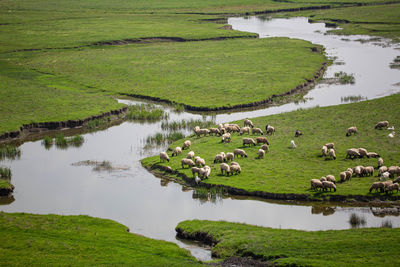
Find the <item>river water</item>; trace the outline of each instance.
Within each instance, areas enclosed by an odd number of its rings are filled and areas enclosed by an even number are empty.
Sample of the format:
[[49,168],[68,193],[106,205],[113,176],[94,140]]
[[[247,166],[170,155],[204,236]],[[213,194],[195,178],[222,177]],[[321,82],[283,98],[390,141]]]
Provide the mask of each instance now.
[[[383,221],[389,220],[395,227],[399,227],[400,219],[396,216],[377,217],[373,212],[376,208],[364,207],[347,207],[332,203],[326,208],[317,203],[311,204],[272,202],[254,199],[220,198],[208,201],[193,198],[193,191],[185,189],[181,185],[158,178],[146,171],[138,161],[147,156],[158,154],[165,146],[145,149],[145,138],[157,132],[162,132],[161,122],[146,123],[124,122],[122,124],[97,132],[84,134],[85,142],[81,147],[71,147],[63,150],[53,147],[47,149],[38,141],[24,143],[21,147],[22,154],[20,159],[12,161],[6,160],[0,164],[10,167],[13,175],[12,182],[15,186],[14,199],[2,200],[0,210],[7,212],[24,212],[46,214],[78,215],[82,214],[114,220],[127,226],[131,231],[151,238],[167,240],[189,249],[198,259],[207,260],[211,258],[209,250],[176,239],[174,229],[179,221],[191,219],[223,220],[279,228],[285,228],[309,230],[346,229],[352,227],[348,222],[351,213],[355,213],[365,218],[366,222],[365,227],[380,226]],[[305,102],[287,104],[258,110],[211,116],[183,112],[177,113],[168,107],[163,107],[169,115],[169,121],[179,121],[183,119],[200,119],[213,120],[217,123],[311,107],[318,105],[323,106],[334,105],[346,102],[343,97],[356,96],[360,99],[372,99],[392,94],[400,90],[395,84],[400,82],[399,72],[389,68],[389,64],[400,52],[392,47],[384,47],[380,44],[366,43],[353,40],[369,37],[355,36],[345,40],[338,36],[324,34],[327,30],[322,23],[309,24],[305,18],[282,19],[263,19],[251,18],[230,18],[229,23],[235,29],[260,33],[260,37],[283,36],[308,40],[325,46],[328,56],[337,57],[336,62],[340,62],[329,67],[325,76],[331,78],[336,71],[343,71],[354,74],[357,82],[353,85],[335,85],[321,84],[307,94]],[[107,161],[121,168],[110,171],[95,171],[92,166],[76,166],[71,164],[84,160]],[[132,100],[119,100],[125,103],[138,103]]]

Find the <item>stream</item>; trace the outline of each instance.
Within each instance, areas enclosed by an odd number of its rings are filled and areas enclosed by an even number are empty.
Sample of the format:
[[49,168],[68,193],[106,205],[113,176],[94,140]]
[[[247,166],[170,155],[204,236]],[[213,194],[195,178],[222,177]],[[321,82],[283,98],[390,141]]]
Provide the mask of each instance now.
[[[150,135],[163,131],[160,122],[124,122],[119,125],[100,131],[84,134],[85,143],[80,147],[70,147],[66,149],[60,149],[54,146],[49,149],[45,148],[40,141],[26,142],[20,147],[22,154],[20,160],[2,160],[3,165],[11,168],[13,176],[11,182],[15,185],[14,198],[0,201],[0,210],[6,212],[22,212],[42,214],[87,215],[114,220],[129,227],[130,231],[147,237],[175,242],[180,246],[189,249],[194,256],[202,260],[211,260],[211,253],[209,249],[192,243],[176,239],[174,229],[180,221],[193,219],[212,220],[223,220],[286,229],[318,230],[351,228],[349,221],[350,214],[354,213],[365,218],[366,223],[362,227],[379,227],[383,221],[390,221],[395,228],[400,226],[400,216],[375,216],[378,208],[362,207],[351,207],[333,203],[294,203],[230,197],[219,197],[208,200],[193,198],[193,191],[185,188],[178,184],[157,178],[141,166],[140,159],[157,154],[167,147],[163,146],[147,148],[145,139]],[[342,85],[321,83],[307,93],[302,101],[257,110],[219,114],[214,116],[177,112],[167,106],[162,106],[169,115],[168,121],[179,121],[183,119],[198,119],[211,120],[218,123],[241,119],[280,113],[309,107],[335,105],[355,101],[378,98],[400,92],[400,79],[399,70],[390,69],[389,65],[400,52],[396,47],[387,45],[386,41],[363,42],[371,37],[361,36],[344,37],[326,34],[327,29],[323,23],[309,24],[306,18],[276,19],[262,19],[255,17],[231,18],[228,21],[234,29],[258,33],[261,37],[284,36],[303,39],[325,46],[328,57],[335,58],[334,64],[328,67],[324,77],[328,78],[333,77],[335,72],[342,71],[354,74],[356,83],[352,85]],[[75,166],[77,162],[86,160],[99,161],[108,161],[118,169],[112,170],[97,170],[90,166]],[[134,100],[118,100],[128,104],[142,103]]]

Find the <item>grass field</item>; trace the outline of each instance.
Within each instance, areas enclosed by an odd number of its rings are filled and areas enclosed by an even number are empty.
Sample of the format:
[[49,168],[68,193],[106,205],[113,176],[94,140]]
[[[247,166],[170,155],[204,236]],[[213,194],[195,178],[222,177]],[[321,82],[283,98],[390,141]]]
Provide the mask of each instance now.
[[371,228],[344,230],[316,231],[309,232],[305,231],[273,229],[236,223],[193,220],[179,223],[177,227],[186,233],[192,235],[199,232],[208,234],[219,243],[212,248],[212,253],[224,259],[233,256],[252,256],[279,266],[301,266],[398,266],[400,261],[396,254],[400,244],[396,235],[400,234],[400,229],[376,228]]
[[39,215],[19,213],[6,213],[0,212],[0,225],[1,241],[0,245],[1,257],[1,265],[8,266],[33,266],[53,265],[62,266],[91,266],[118,265],[141,266],[192,266],[201,265],[187,251],[170,242],[155,240],[127,232],[126,227],[114,221],[84,216]]
[[[264,129],[266,124],[274,125],[276,133],[268,138],[270,142],[270,150],[263,159],[256,159],[260,145],[248,147],[242,147],[242,137],[251,137],[255,139],[258,136],[234,134],[231,143],[223,144],[220,137],[209,136],[199,138],[191,136],[192,145],[190,149],[203,158],[212,170],[210,178],[202,182],[218,185],[223,185],[250,191],[261,191],[273,193],[289,193],[313,195],[317,198],[320,194],[310,190],[310,179],[333,174],[339,181],[339,173],[357,165],[370,166],[377,166],[377,159],[345,159],[347,149],[363,147],[370,151],[378,152],[383,159],[386,166],[399,165],[400,149],[399,151],[400,140],[397,136],[393,138],[386,137],[391,131],[373,129],[377,121],[388,120],[391,125],[400,125],[400,120],[399,116],[400,108],[397,104],[400,99],[400,93],[380,99],[336,106],[308,109],[252,119],[256,127]],[[247,152],[248,158],[235,159],[241,166],[242,170],[241,174],[230,176],[221,175],[219,163],[213,164],[214,157],[222,151],[231,153],[236,148],[242,148]],[[354,178],[341,184],[337,184],[337,192],[327,194],[350,195],[378,195],[379,193],[368,194],[371,183],[378,180],[376,171],[374,177]],[[186,151],[182,156],[172,157],[170,163],[161,163],[158,156],[142,159],[143,166],[150,166],[154,164],[168,165],[189,177],[193,177],[190,168],[182,169],[180,162],[181,158],[186,156]],[[337,160],[325,160],[321,156],[321,147],[327,142],[335,142]],[[357,135],[348,137],[344,136],[349,126],[356,126],[359,132]],[[295,150],[289,148],[289,143],[293,138],[298,146]],[[182,146],[184,140],[180,140],[170,145],[171,150],[176,146]],[[297,138],[293,137],[297,128],[305,134]],[[242,126],[243,122],[237,120],[238,124]]]

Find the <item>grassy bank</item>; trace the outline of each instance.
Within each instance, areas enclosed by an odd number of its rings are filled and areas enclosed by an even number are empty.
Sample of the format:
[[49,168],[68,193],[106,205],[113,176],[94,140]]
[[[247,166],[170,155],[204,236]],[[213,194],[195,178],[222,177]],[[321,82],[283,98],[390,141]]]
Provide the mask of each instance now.
[[176,230],[190,236],[200,232],[202,236],[206,235],[219,243],[212,248],[212,254],[224,259],[233,256],[242,257],[251,256],[257,259],[281,266],[396,266],[400,264],[400,260],[396,255],[400,244],[396,235],[400,234],[400,229],[374,228],[328,231],[315,231],[311,232],[294,230],[273,229],[236,223],[193,220],[179,223]]
[[[217,185],[222,185],[245,190],[250,192],[257,191],[274,193],[301,194],[318,197],[323,194],[376,196],[380,193],[369,193],[369,188],[373,181],[377,181],[377,170],[374,177],[354,178],[341,184],[337,184],[337,192],[325,193],[316,193],[310,190],[310,179],[333,174],[339,181],[339,173],[350,167],[361,165],[366,166],[371,165],[377,167],[377,160],[372,158],[350,160],[345,158],[347,149],[363,147],[370,151],[378,152],[383,159],[386,166],[399,165],[400,150],[398,149],[400,142],[399,137],[391,138],[386,137],[391,131],[373,129],[377,121],[388,120],[391,125],[400,125],[400,120],[399,116],[400,108],[397,104],[400,99],[400,93],[379,99],[343,105],[327,107],[320,107],[252,119],[256,126],[265,130],[265,125],[269,124],[275,127],[276,133],[268,137],[270,144],[270,151],[266,154],[264,159],[256,159],[260,145],[243,148],[242,137],[251,137],[255,139],[258,136],[233,134],[231,143],[223,144],[220,137],[209,136],[199,138],[191,136],[192,145],[190,149],[203,158],[212,170],[210,178],[202,182]],[[213,164],[214,157],[222,151],[231,153],[236,148],[241,148],[245,150],[250,157],[235,159],[242,166],[242,173],[228,177],[221,175],[219,164]],[[186,151],[182,156],[172,157],[170,163],[161,163],[158,156],[143,159],[142,164],[149,167],[154,164],[167,165],[189,177],[193,177],[189,168],[182,169],[180,162],[181,158],[186,156]],[[337,160],[325,160],[321,156],[321,147],[327,142],[335,142]],[[351,126],[356,126],[359,133],[354,136],[346,137],[346,129]],[[293,138],[298,146],[295,150],[289,148],[289,143]],[[305,134],[298,138],[293,137],[297,128]],[[182,146],[184,139],[174,142],[170,147]],[[236,121],[239,125],[243,125],[243,121]]]
[[12,266],[17,265],[63,265],[85,266],[114,265],[147,266],[168,266],[199,265],[196,259],[192,257],[188,251],[180,248],[175,244],[163,241],[155,240],[127,232],[126,227],[113,221],[85,216],[65,216],[51,215],[13,214],[0,212],[0,232],[2,237],[0,245],[2,265]]

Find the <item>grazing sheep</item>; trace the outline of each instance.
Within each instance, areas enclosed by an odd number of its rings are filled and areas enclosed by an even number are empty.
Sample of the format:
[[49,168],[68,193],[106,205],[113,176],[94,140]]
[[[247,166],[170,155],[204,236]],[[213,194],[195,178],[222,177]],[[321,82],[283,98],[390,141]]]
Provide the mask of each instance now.
[[368,157],[368,151],[364,148],[358,148],[358,153],[359,153],[361,158],[365,157],[363,156]]
[[253,122],[251,120],[247,119],[246,120],[245,118],[244,123],[245,128],[247,126],[253,128],[254,126]]
[[243,146],[247,145],[245,144],[253,145],[255,146],[256,145],[255,141],[251,138],[243,138]]
[[389,126],[389,122],[387,121],[382,121],[378,122],[375,126],[375,129],[379,129],[386,128]]
[[390,172],[390,177],[394,177],[395,174],[400,175],[400,167],[398,166],[390,166],[388,169],[389,174]]
[[239,157],[239,155],[242,157],[246,157],[247,159],[247,155],[245,151],[241,149],[235,149],[234,151],[234,155]]
[[173,152],[172,154],[172,158],[174,156],[176,156],[182,153],[182,151],[181,147],[176,147]]
[[361,177],[362,175],[362,174],[364,167],[362,166],[356,166],[355,168],[354,166],[353,172],[356,176]]
[[223,140],[220,142],[225,143],[223,142],[227,143],[231,142],[231,135],[230,133],[226,133],[224,134],[223,134],[221,138]]
[[304,134],[299,130],[296,130],[294,137],[298,137]]
[[221,154],[217,154],[214,159],[214,163],[222,163],[224,160],[223,156]]
[[188,165],[188,167],[194,167],[195,165],[195,164],[191,159],[183,158],[181,161],[182,167],[183,169],[185,165]]
[[220,166],[221,171],[222,175],[225,170],[227,176],[229,176],[229,173],[231,173],[231,170],[229,165],[225,163],[221,163]]
[[243,135],[245,133],[250,134],[250,127],[244,127],[240,129],[240,135]]
[[382,176],[383,173],[386,172],[387,172],[388,168],[387,166],[381,166],[378,170],[378,175],[379,177]]
[[261,150],[262,149],[267,153],[269,151],[269,147],[268,144],[264,144],[261,146]]
[[233,160],[230,164],[230,166],[234,165],[238,165],[240,164],[234,161]]
[[183,151],[185,148],[189,148],[191,145],[191,141],[190,140],[186,140],[183,145],[182,148]]
[[267,135],[270,134],[272,135],[275,131],[275,128],[274,127],[267,124],[266,127],[266,133]]
[[316,190],[320,188],[321,189],[323,189],[323,185],[321,181],[317,179],[311,179],[310,184],[311,182],[311,189]]
[[330,142],[332,143],[327,143],[323,146],[325,146],[329,149],[334,149],[334,143]]
[[332,188],[333,190],[334,188],[334,192],[336,192],[336,187],[334,183],[329,181],[324,181],[323,183],[322,181],[323,191],[324,191],[328,189],[328,187],[330,192]]
[[383,165],[383,160],[380,156],[380,158],[378,158],[377,163],[378,168],[382,167]]
[[360,155],[360,154],[357,149],[353,148],[349,149],[347,149],[346,154],[346,158],[354,159],[361,156]]
[[226,154],[224,152],[220,152],[220,155],[222,156],[224,163],[226,160]]
[[192,167],[191,170],[194,177],[195,172],[196,173],[200,175],[200,173],[201,169],[197,167]]
[[322,156],[325,157],[327,156],[328,148],[324,145],[321,150]]
[[253,135],[258,134],[263,135],[263,131],[259,128],[254,128],[253,127],[252,132]]
[[221,133],[219,129],[217,128],[210,128],[209,131],[209,135],[213,135],[211,134],[217,135],[221,135]]
[[172,168],[169,166],[165,166],[165,171],[171,173],[172,173]]
[[241,173],[241,169],[240,165],[234,165],[236,164],[230,166],[230,167],[232,175],[235,171],[235,174]]
[[371,186],[369,190],[370,194],[375,188],[375,192],[379,190],[378,189],[382,192],[384,191],[385,185],[383,182],[374,182]]
[[229,151],[226,155],[226,159],[227,161],[231,160],[231,162],[234,158],[234,153],[230,152]]
[[353,172],[351,171],[345,171],[346,176],[346,180],[350,180],[352,176]]
[[196,126],[195,129],[195,133],[197,136],[198,137],[199,137],[203,134],[205,136],[211,132],[207,129],[202,129],[196,128],[199,126]]
[[353,176],[353,169],[351,168],[347,168],[346,172],[347,171],[349,171]]
[[193,130],[195,133],[199,131],[200,129],[200,127],[199,126],[195,126]]
[[392,180],[388,180],[384,182],[383,181],[384,184],[384,186],[385,192],[387,188],[392,184],[393,184]]
[[296,145],[294,141],[295,140],[291,140],[290,144],[290,148],[295,149],[296,149],[297,146]]
[[380,156],[380,155],[374,152],[368,152],[367,155],[368,158],[379,158]]
[[199,184],[201,181],[201,179],[197,176],[196,175],[195,180],[196,184]]
[[258,158],[264,158],[265,154],[265,151],[263,149],[259,149],[258,152]]
[[196,166],[200,167],[204,167],[205,165],[205,160],[202,158],[199,157],[195,159],[195,162]]
[[195,154],[194,151],[191,151],[187,153],[187,157],[185,158],[189,159],[193,159]]
[[339,177],[340,177],[340,181],[343,182],[347,180],[347,177],[346,172],[340,172]]
[[372,166],[366,166],[363,171],[363,176],[373,176],[374,171],[374,167]]
[[261,143],[269,145],[268,139],[265,137],[258,137],[256,138],[257,144]]
[[208,179],[211,172],[211,168],[210,167],[206,165],[204,168],[205,172],[204,176],[207,180]]
[[388,134],[389,139],[390,138],[394,138],[395,134],[395,133],[393,130],[392,133]]
[[240,132],[240,127],[239,127],[235,125],[227,125],[229,126],[225,128],[228,133],[235,132]]
[[223,125],[221,124],[218,125],[218,129],[220,132],[220,134],[224,134],[225,133],[225,129]]
[[165,162],[165,160],[169,162],[169,157],[167,153],[165,152],[160,152],[160,160],[161,162]]
[[322,176],[320,179],[321,182],[327,181],[326,177]]
[[336,160],[336,157],[335,150],[331,148],[330,150],[329,148],[328,156],[329,154],[330,158],[334,158],[332,159]]
[[390,177],[390,173],[386,171],[385,173],[384,171],[380,177],[380,180],[387,179]]
[[347,129],[346,136],[350,136],[352,134],[356,134],[357,132],[357,128],[355,126],[351,126],[353,127],[350,127]]
[[332,175],[327,175],[326,178],[326,180],[331,182],[335,184],[336,182],[336,180],[334,176]]
[[386,192],[390,192],[392,193],[395,189],[397,192],[398,193],[400,189],[400,185],[397,183],[392,183],[394,184],[390,184],[388,187],[387,185]]

